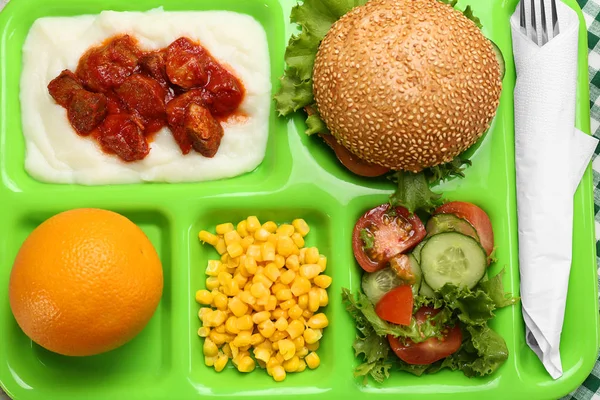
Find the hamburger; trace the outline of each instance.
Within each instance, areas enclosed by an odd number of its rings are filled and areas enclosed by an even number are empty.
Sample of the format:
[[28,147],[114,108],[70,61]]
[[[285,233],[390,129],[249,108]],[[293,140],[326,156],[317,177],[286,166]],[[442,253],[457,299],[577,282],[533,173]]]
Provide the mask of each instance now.
[[[276,98],[281,115],[303,108],[309,115],[307,133],[319,133],[334,150],[340,159],[353,159],[360,175],[375,176],[391,170],[415,173],[450,162],[471,146],[487,131],[498,107],[503,75],[503,62],[496,46],[484,36],[468,10],[462,12],[439,0],[372,0],[352,9],[335,20],[314,49],[316,53],[310,75],[290,61],[280,91]],[[311,37],[318,35],[309,22],[298,37],[291,39],[286,59],[290,60],[297,47],[306,44]],[[306,0],[301,7],[311,7],[312,0]],[[310,96],[300,92],[310,86]]]

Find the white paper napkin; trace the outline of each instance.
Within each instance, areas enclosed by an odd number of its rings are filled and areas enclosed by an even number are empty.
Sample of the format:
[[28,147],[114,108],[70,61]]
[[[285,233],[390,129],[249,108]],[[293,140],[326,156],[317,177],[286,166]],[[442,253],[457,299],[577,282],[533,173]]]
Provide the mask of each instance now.
[[[511,19],[513,47],[517,78],[514,94],[516,167],[521,298],[526,330],[526,341],[540,359],[551,376],[556,379],[563,375],[559,349],[572,255],[573,195],[593,154],[597,140],[574,128],[575,118],[579,23],[578,14],[558,0],[557,6],[560,34],[540,48],[520,31],[519,6]],[[549,0],[545,10],[551,10]]]

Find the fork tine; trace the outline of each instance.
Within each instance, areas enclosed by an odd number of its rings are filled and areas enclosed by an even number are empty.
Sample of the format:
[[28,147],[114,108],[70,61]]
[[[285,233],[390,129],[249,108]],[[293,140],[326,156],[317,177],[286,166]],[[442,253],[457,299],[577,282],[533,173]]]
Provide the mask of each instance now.
[[553,34],[553,38],[557,36],[559,33],[559,23],[557,13],[556,4],[556,0],[551,0],[551,8],[552,20]]
[[521,32],[525,35],[527,36],[527,28],[526,17],[525,4],[525,0],[521,0],[520,3],[520,24]]
[[537,29],[536,19],[535,4],[535,0],[530,0],[531,6],[531,16],[532,36],[532,40],[539,46],[538,36]]
[[545,6],[545,2],[544,0],[540,0],[541,13],[542,33],[542,41],[541,46],[545,45],[548,41],[548,33],[546,17]]

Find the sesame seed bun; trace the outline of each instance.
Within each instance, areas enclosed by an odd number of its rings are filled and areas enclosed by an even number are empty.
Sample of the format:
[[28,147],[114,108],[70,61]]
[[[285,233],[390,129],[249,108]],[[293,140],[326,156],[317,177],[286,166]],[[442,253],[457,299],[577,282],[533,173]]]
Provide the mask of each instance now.
[[366,5],[357,7],[345,15],[334,24],[320,45],[315,61],[313,92],[321,116],[338,142],[363,160],[396,170],[417,172],[425,168],[448,162],[475,143],[488,128],[498,106],[501,89],[500,67],[490,41],[485,38],[477,26],[460,12],[436,0],[371,0]]

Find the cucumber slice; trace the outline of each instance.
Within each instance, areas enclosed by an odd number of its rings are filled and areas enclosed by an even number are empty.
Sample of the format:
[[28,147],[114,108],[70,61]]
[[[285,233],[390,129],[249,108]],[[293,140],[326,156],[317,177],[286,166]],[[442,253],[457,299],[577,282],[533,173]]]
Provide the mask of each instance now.
[[417,246],[415,246],[410,254],[413,255],[413,256],[417,262],[418,263],[420,264],[420,260],[421,250],[422,248],[425,244],[426,240],[422,240]]
[[420,266],[415,257],[411,254],[408,256],[412,272],[415,277],[415,281],[412,285],[413,296],[417,296],[418,295],[423,281],[422,276],[422,271]]
[[430,218],[426,225],[427,237],[430,237],[439,233],[446,232],[457,232],[465,235],[470,236],[479,241],[479,238],[475,229],[469,222],[452,214],[437,214]]
[[439,289],[447,283],[462,287],[472,288],[481,280],[485,273],[487,265],[487,256],[485,251],[477,241],[469,236],[454,232],[444,232],[431,237],[421,250],[421,266],[424,278],[428,285],[435,291]]
[[361,285],[364,293],[375,306],[385,294],[394,288],[403,284],[404,283],[391,268],[388,267],[372,273],[363,273]]
[[504,57],[502,52],[499,48],[494,42],[490,40],[491,43],[500,67],[500,70],[501,80],[504,78],[505,74],[505,62]]
[[435,293],[427,283],[423,280],[420,289],[419,294],[428,298],[435,298]]

